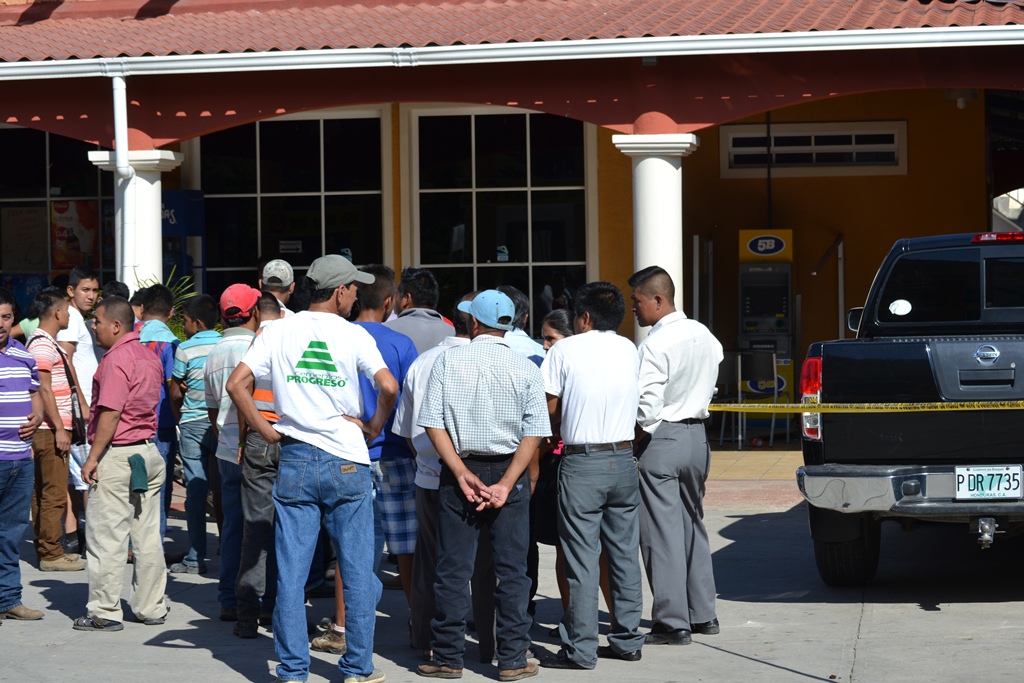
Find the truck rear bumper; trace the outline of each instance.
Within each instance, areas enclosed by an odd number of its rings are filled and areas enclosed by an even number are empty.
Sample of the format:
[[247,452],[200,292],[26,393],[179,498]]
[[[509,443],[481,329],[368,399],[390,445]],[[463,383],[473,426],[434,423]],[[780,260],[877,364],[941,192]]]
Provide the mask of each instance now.
[[954,470],[951,466],[814,465],[800,467],[797,471],[797,482],[802,495],[809,504],[819,508],[848,513],[874,512],[880,515],[942,520],[958,520],[981,516],[998,516],[1017,521],[1024,520],[1024,500],[956,500]]

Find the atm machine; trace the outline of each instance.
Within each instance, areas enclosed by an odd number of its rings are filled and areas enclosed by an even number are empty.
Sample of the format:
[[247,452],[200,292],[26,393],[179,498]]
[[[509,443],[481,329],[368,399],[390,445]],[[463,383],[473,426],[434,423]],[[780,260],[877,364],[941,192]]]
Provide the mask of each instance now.
[[[742,353],[756,350],[774,352],[776,356],[776,381],[780,393],[787,392],[791,401],[794,395],[793,343],[794,337],[792,282],[792,230],[755,231],[743,229],[740,234],[738,350]],[[773,394],[775,387],[769,382],[747,382],[743,389],[745,393],[762,397]],[[753,414],[748,422],[751,426],[761,426],[763,416],[770,418],[770,414]]]

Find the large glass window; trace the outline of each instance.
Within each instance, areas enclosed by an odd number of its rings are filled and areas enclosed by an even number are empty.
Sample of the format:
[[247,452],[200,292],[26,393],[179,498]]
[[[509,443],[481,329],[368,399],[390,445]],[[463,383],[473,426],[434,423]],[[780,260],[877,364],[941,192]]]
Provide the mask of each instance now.
[[112,179],[102,182],[103,171],[89,161],[87,152],[98,149],[97,145],[41,131],[0,124],[0,154],[9,162],[0,166],[0,268],[3,285],[14,293],[20,312],[24,313],[38,291],[75,266],[84,264],[101,270],[104,279],[113,278]]
[[415,225],[418,263],[433,270],[442,286],[440,309],[446,313],[465,292],[504,284],[516,286],[530,297],[532,307],[528,332],[538,336],[540,321],[549,311],[570,301],[573,290],[586,281],[586,214],[584,125],[579,121],[548,115],[505,111],[501,113],[435,114],[423,111],[414,119],[417,151],[416,204]]
[[202,187],[206,197],[207,252],[207,289],[213,293],[236,281],[252,281],[259,258],[286,258],[300,274],[314,259],[326,253],[342,253],[358,264],[384,262],[384,223],[382,127],[380,114],[345,112],[341,114],[291,117],[248,124],[202,137],[200,144]]

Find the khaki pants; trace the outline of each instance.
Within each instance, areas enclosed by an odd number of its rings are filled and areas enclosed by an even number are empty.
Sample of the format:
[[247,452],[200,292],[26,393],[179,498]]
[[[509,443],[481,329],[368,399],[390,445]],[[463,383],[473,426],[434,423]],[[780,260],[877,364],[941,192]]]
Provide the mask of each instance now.
[[35,547],[39,559],[50,561],[60,559],[65,554],[61,542],[67,497],[69,466],[67,459],[57,454],[54,430],[43,428],[37,431],[34,437],[32,446],[35,472],[35,481],[31,512],[34,532],[36,536]]
[[[88,616],[119,621],[123,619],[120,601],[125,571],[125,561],[130,536],[134,557],[132,588],[129,603],[135,616],[141,620],[164,617],[168,610],[165,603],[166,571],[160,528],[161,491],[166,475],[164,461],[154,445],[148,443],[136,446],[111,446],[102,457],[97,468],[98,482],[90,487],[86,529],[89,582]],[[148,491],[144,494],[130,494],[130,469],[128,458],[137,452],[145,459],[148,477]]]

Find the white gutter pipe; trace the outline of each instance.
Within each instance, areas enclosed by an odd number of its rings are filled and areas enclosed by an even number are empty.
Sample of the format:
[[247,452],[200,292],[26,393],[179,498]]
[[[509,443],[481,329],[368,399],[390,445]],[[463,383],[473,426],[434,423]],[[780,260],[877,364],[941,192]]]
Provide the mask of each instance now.
[[1024,46],[1024,26],[1013,25],[753,34],[682,36],[420,47],[366,48],[342,48],[288,51],[76,59],[0,63],[0,80],[22,80],[60,78],[209,73],[235,73],[253,71],[456,65],[543,61],[729,54],[756,54],[927,48]]
[[129,162],[129,152],[126,83],[123,76],[118,75],[112,77],[115,147],[116,184],[121,194],[121,226],[115,225],[115,240],[120,244],[115,246],[115,267],[119,280],[125,283],[132,292],[136,289],[136,279],[134,272],[137,266],[136,249],[134,169]]

